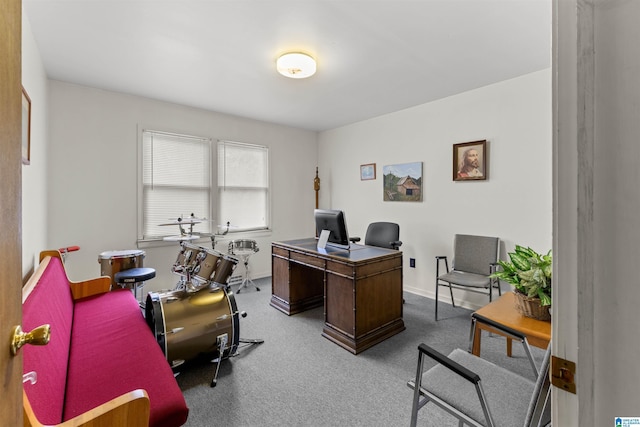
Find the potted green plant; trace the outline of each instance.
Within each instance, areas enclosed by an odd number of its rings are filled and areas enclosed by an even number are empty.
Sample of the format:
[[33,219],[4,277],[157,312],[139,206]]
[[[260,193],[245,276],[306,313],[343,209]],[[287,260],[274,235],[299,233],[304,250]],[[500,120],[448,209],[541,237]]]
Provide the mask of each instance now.
[[516,245],[515,251],[508,254],[510,261],[499,260],[497,263],[503,268],[490,276],[507,282],[513,286],[516,299],[516,307],[523,315],[542,320],[550,320],[549,309],[551,305],[552,265],[552,254],[551,250],[545,255],[540,254],[530,248]]

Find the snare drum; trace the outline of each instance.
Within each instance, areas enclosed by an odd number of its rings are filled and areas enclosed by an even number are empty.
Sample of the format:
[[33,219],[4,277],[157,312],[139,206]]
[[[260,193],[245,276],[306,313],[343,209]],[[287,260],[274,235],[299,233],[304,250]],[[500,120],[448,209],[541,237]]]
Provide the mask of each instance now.
[[98,260],[101,266],[100,276],[110,276],[113,289],[116,285],[114,277],[117,272],[134,268],[139,268],[143,267],[143,260],[145,256],[145,252],[141,250],[115,250],[100,253]]
[[[158,293],[149,292],[146,300],[145,313],[146,321],[151,329],[171,366],[175,367],[202,354],[212,353],[218,350],[223,358],[228,357],[236,352],[239,341],[239,319],[237,307],[233,293],[229,293],[223,288],[211,288],[207,287],[194,293],[190,293],[182,291],[170,291]],[[218,348],[218,340],[226,335],[227,343],[226,348]]]
[[233,255],[237,255],[252,254],[259,251],[256,241],[252,240],[234,240],[229,242],[228,249],[228,253]]
[[236,267],[239,259],[229,255],[220,254],[221,258],[219,260],[217,268],[212,279],[213,284],[219,286],[227,286],[228,281]]

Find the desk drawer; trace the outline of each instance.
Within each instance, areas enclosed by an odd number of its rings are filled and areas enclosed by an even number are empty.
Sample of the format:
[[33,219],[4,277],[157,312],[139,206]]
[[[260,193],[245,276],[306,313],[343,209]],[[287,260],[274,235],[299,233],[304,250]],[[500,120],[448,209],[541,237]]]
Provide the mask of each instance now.
[[367,277],[365,276],[380,274],[390,270],[401,269],[402,267],[402,256],[398,257],[388,258],[375,262],[368,262],[364,264],[356,266],[356,277]]
[[383,273],[390,270],[401,269],[402,267],[402,256],[397,256],[395,257],[387,258],[380,260],[355,264],[349,264],[331,260],[327,262],[327,270],[331,272],[345,277],[360,278]]
[[272,255],[281,256],[279,257],[288,258],[289,256],[289,250],[285,249],[280,247],[272,246]]
[[324,269],[325,265],[325,261],[320,258],[315,256],[293,251],[290,251],[290,259],[291,261],[300,263],[305,265],[312,266],[317,268]]

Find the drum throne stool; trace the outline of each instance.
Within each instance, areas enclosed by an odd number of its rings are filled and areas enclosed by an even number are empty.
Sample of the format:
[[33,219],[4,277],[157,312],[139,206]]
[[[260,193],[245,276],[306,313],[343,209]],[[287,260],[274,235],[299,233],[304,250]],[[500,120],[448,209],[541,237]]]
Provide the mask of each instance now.
[[259,251],[256,240],[234,240],[228,243],[228,254],[239,257],[243,262],[245,269],[244,275],[242,277],[242,281],[236,293],[238,293],[249,284],[253,285],[258,292],[260,289],[253,281],[250,276],[249,261],[250,256]]
[[156,270],[152,268],[143,267],[141,268],[134,268],[118,271],[120,272],[115,273],[114,278],[115,283],[122,288],[128,288],[132,290],[136,299],[141,307],[144,307],[144,304],[138,296],[138,289],[142,289],[144,286],[144,282],[153,278],[156,276]]

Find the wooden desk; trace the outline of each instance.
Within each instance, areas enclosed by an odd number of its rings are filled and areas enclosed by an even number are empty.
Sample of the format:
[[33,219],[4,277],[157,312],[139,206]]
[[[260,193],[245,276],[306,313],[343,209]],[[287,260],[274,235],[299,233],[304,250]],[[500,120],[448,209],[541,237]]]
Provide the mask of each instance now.
[[324,321],[323,336],[351,352],[356,354],[404,330],[405,326],[402,317],[402,252],[394,250],[362,245],[353,245],[351,250],[328,247],[319,253],[315,237],[297,240],[272,243],[272,296],[270,305],[288,315],[324,305]]
[[[534,346],[541,348],[546,349],[551,339],[551,322],[538,320],[521,315],[515,308],[515,305],[513,292],[507,292],[498,299],[476,311],[476,313],[487,318],[525,334],[529,343]],[[483,330],[505,336],[504,334],[492,327],[477,320],[475,323],[474,339],[472,345],[472,354],[480,357],[481,347],[481,334]],[[510,358],[512,354],[512,339],[507,337],[507,354]]]

